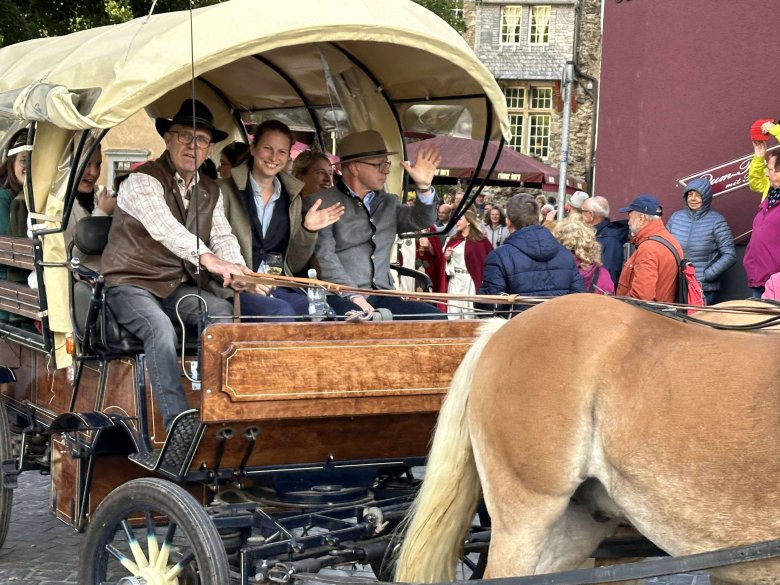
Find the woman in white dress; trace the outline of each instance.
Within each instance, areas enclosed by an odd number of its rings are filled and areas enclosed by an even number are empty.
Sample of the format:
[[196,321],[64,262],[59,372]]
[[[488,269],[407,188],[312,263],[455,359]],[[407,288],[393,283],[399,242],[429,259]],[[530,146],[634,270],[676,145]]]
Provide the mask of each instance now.
[[[474,295],[481,285],[485,259],[493,248],[480,228],[476,215],[473,210],[468,210],[458,221],[455,227],[456,233],[448,239],[444,249],[445,269],[448,283],[447,288],[448,293],[464,295]],[[473,303],[469,301],[459,301],[451,300],[448,304],[447,312],[450,319],[473,318],[474,314]]]

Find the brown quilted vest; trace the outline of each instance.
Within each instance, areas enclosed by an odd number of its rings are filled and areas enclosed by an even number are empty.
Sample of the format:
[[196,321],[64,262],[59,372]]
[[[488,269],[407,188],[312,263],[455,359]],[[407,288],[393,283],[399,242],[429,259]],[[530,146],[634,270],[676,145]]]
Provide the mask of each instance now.
[[[159,298],[165,298],[184,282],[194,283],[196,278],[200,278],[201,286],[206,286],[210,274],[203,269],[197,275],[195,264],[182,260],[160,243],[152,239],[142,224],[117,206],[115,210],[107,244],[102,256],[101,266],[107,286],[132,285],[148,290]],[[174,178],[175,170],[167,151],[158,159],[140,166],[135,172],[145,173],[159,181],[163,187],[165,200],[174,217],[193,234],[193,245],[195,241],[195,210],[197,206],[199,217],[199,230],[201,239],[208,244],[208,237],[211,232],[213,212],[218,200],[219,189],[216,183],[201,174],[198,189],[197,205],[194,196],[185,217],[184,205]]]

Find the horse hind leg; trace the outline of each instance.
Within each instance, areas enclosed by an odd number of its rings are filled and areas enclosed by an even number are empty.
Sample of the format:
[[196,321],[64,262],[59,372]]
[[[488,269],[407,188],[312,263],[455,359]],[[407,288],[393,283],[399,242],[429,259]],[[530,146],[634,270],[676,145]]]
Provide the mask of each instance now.
[[[490,578],[506,576],[540,574],[580,567],[603,539],[614,531],[618,520],[594,514],[591,504],[568,496],[560,497],[538,494],[526,494],[522,502],[503,502],[496,511],[490,510],[493,521],[490,549],[485,577]],[[518,515],[517,510],[526,510],[528,514]]]
[[580,502],[572,500],[564,513],[552,528],[540,558],[537,572],[542,573],[577,568],[588,558],[602,541],[614,531],[618,523],[616,519],[594,516],[588,506]]

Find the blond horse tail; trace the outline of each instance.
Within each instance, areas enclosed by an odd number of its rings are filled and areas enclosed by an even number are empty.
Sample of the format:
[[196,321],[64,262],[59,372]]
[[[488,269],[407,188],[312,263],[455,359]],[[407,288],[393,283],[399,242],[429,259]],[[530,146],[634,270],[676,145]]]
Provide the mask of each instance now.
[[461,554],[464,537],[473,517],[480,494],[480,483],[475,464],[467,421],[467,406],[472,377],[480,355],[493,334],[508,321],[502,319],[492,319],[480,328],[480,335],[467,353],[455,373],[440,412],[426,467],[425,478],[407,517],[402,546],[398,555],[395,581],[408,582],[434,582],[453,581],[456,564]]

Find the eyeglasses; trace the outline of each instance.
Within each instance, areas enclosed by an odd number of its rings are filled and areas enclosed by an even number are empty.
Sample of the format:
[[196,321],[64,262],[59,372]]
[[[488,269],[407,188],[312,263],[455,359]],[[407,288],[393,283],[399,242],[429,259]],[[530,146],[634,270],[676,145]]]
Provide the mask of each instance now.
[[207,148],[212,142],[211,138],[203,135],[194,135],[189,132],[169,130],[170,133],[176,135],[178,143],[185,145],[190,145],[194,141],[199,148]]
[[355,161],[359,163],[368,165],[373,167],[377,169],[381,172],[389,171],[391,167],[391,161],[385,161],[381,163],[373,163],[365,161]]

